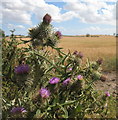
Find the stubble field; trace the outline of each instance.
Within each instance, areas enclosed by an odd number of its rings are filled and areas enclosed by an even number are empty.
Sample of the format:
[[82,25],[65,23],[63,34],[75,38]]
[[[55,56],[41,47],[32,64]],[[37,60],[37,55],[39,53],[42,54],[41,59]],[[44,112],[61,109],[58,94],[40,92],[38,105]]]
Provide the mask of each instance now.
[[99,58],[103,58],[104,60],[103,66],[104,70],[115,70],[116,64],[116,37],[112,36],[101,36],[97,37],[64,37],[61,39],[59,44],[58,47],[63,47],[65,52],[68,52],[69,49],[71,52],[76,51],[74,50],[81,51],[84,55],[84,61],[87,57],[88,58],[91,60],[95,60]]
[[[85,37],[77,36],[63,36],[61,40],[59,41],[58,46],[59,47],[63,48],[62,52],[63,51],[66,52],[66,53],[70,51],[70,52],[74,52],[75,50],[80,51],[84,54],[84,59],[83,59],[85,62],[88,57],[91,60],[97,60],[99,58],[103,58],[104,61],[102,66],[103,68],[103,70],[108,71],[116,70],[116,38],[115,36],[105,35],[100,35],[102,36],[94,37],[87,37],[83,36]],[[21,38],[24,40],[28,40],[31,38]],[[26,45],[23,45],[23,44],[18,47],[26,47]]]

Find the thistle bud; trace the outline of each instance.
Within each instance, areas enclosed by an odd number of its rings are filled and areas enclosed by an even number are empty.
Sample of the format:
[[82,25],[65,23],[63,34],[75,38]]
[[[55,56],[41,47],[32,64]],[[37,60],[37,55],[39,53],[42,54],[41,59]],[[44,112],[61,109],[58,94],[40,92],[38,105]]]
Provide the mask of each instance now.
[[61,39],[62,35],[60,31],[58,31],[54,34],[60,39]]
[[25,109],[26,108],[20,107],[14,107],[13,109],[12,107],[11,113],[14,114],[21,114],[27,112]]
[[109,97],[110,95],[109,91],[107,91],[106,93],[105,91],[105,96]]
[[14,73],[15,71],[15,73],[20,75],[27,74],[30,70],[29,66],[26,64],[20,64],[19,66],[15,67]]
[[83,57],[83,53],[82,52],[74,51],[73,56],[74,54],[77,58],[78,57],[82,59]]
[[84,88],[85,84],[84,80],[78,80],[74,82],[70,87],[70,91],[72,92],[73,91],[77,91],[75,92],[79,91],[78,92],[82,90]]
[[78,51],[74,51],[73,54],[74,55],[78,55],[79,54]]
[[78,55],[82,60],[83,57],[83,53],[81,52],[80,51]]
[[103,63],[103,59],[101,58],[100,58],[95,62],[100,65]]
[[51,20],[52,20],[50,15],[48,14],[46,14],[43,18],[43,22],[49,24],[50,24]]
[[103,82],[105,82],[107,78],[105,75],[101,75],[100,80]]
[[30,33],[31,32],[35,29],[33,28],[30,28],[28,29]]
[[39,92],[42,98],[48,98],[50,95],[50,91],[46,88],[41,88]]
[[62,84],[65,86],[69,84],[71,80],[70,78],[66,78],[68,79],[64,80]]
[[25,64],[25,58],[21,58],[19,61],[19,64]]

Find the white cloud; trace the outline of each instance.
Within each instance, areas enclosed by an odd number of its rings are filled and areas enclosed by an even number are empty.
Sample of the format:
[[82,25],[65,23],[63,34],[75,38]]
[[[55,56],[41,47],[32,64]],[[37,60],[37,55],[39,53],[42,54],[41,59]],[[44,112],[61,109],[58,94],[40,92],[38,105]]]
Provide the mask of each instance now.
[[61,20],[62,21],[66,21],[71,19],[77,16],[78,15],[74,12],[72,11],[68,11],[70,12],[67,12],[63,14],[60,16]]
[[[6,23],[9,21],[10,21],[27,24],[32,24],[32,14],[35,14],[40,21],[46,13],[49,13],[52,17],[53,21],[60,22],[69,20],[75,17],[80,19],[82,22],[91,23],[110,24],[115,25],[116,6],[114,5],[109,5],[105,2],[107,1],[107,2],[111,1],[116,2],[116,0],[61,0],[67,4],[64,7],[64,9],[68,10],[67,12],[62,14],[61,12],[62,8],[59,8],[59,7],[52,4],[49,4],[47,3],[43,0],[21,0],[4,0],[2,5],[3,7],[2,11],[3,15],[3,18]],[[101,11],[102,13],[103,14],[99,14],[98,11]]]
[[8,28],[11,29],[23,29],[26,28],[22,25],[20,25],[8,24]]
[[[116,21],[116,5],[114,4],[108,4],[105,2],[115,2],[118,0],[59,0],[61,1],[55,0],[46,0],[46,1],[51,2],[64,2],[67,4],[63,7],[65,8],[61,8],[52,4],[50,4],[46,3],[45,0],[6,0],[2,1],[2,8],[1,10],[3,15],[3,19],[2,21],[7,24],[8,24],[12,23],[10,28],[14,27],[16,27],[12,25],[13,23],[20,24],[20,25],[17,25],[16,28],[24,28],[24,26],[21,26],[21,24],[27,24],[31,26],[32,24],[32,16],[33,14],[36,15],[37,19],[40,21],[46,13],[49,13],[52,17],[53,21],[59,22],[63,21],[67,21],[73,18],[78,18],[81,22],[95,24],[102,24],[115,25]],[[90,31],[94,33],[105,33],[105,32],[109,33],[113,33],[114,29],[112,28],[104,28],[104,29],[97,27],[93,27],[94,26],[81,30],[79,30],[81,33],[85,33],[86,29],[88,32]],[[69,31],[64,28],[61,27],[58,29],[64,33],[71,33],[75,34],[78,33],[78,30],[70,30]],[[61,13],[63,9],[68,10],[64,13]],[[7,26],[10,27],[10,25]]]
[[4,0],[2,3],[2,8],[3,6],[2,10],[3,18],[5,20],[2,20],[6,23],[13,21],[14,22],[27,24],[31,25],[32,23],[32,14],[35,14],[38,19],[41,20],[43,16],[47,13],[48,13],[52,16],[52,20],[58,22],[65,21],[71,19],[76,16],[75,12],[70,11],[65,13],[61,14],[61,8],[58,7],[52,4],[48,4],[43,0],[38,1],[36,0],[16,0],[18,1],[12,0],[13,1],[8,0]]
[[31,19],[31,15],[26,13],[25,11],[23,12],[18,10],[14,10],[6,9],[4,10],[3,11],[3,22],[7,23],[10,22],[15,22],[19,23],[30,24],[31,25],[32,24]]
[[[46,2],[68,2],[66,1],[70,2],[83,1],[93,1],[95,0],[48,0],[44,0]],[[99,1],[110,2],[116,2],[118,0],[96,0],[95,1]],[[14,0],[3,0],[7,2],[12,2]],[[27,0],[23,0],[21,1],[27,2]],[[43,0],[41,0],[39,0],[41,1]],[[38,0],[37,2],[39,2]]]
[[[91,27],[84,28],[79,30],[79,34],[87,34],[87,33],[92,34],[99,34],[97,33],[102,34],[109,34],[113,35],[113,33],[116,33],[116,28],[103,28],[95,26],[89,26]],[[85,32],[86,30],[86,33]]]
[[[100,1],[96,0],[97,1],[89,0],[83,0],[84,2],[79,1],[75,0],[78,2],[67,2],[65,6],[64,5],[64,9],[75,12],[78,16],[77,16],[82,22],[89,23],[107,24],[115,25],[116,21],[115,23],[116,11],[115,13],[116,9],[116,5],[114,4],[108,4],[104,1]],[[98,12],[101,11],[101,13]]]
[[113,33],[116,33],[116,28],[112,27],[103,28],[103,27],[94,26],[90,26],[90,27],[81,28],[78,30],[79,29],[75,29],[67,28],[69,29],[61,27],[56,29],[56,30],[60,30],[64,35],[86,35],[84,34],[98,35],[98,34],[105,35],[103,34],[113,35]]
[[60,8],[52,4],[42,3],[44,4],[39,4],[35,5],[38,7],[35,7],[33,11],[39,19],[43,19],[41,18],[47,13],[51,15],[52,16],[52,20],[57,22],[66,21],[71,19],[76,16],[75,12],[69,11],[65,13],[61,14],[61,12],[62,8]]
[[[94,1],[103,2],[117,2],[117,0],[57,0],[59,3],[59,1],[68,2],[72,2],[70,3],[75,2],[80,2],[78,1],[87,2],[96,2]],[[46,0],[46,1],[50,1],[51,0]],[[53,1],[55,0],[52,0]]]
[[13,2],[5,2],[7,1],[2,2],[2,9],[3,21],[4,23],[15,22],[19,23],[30,24],[31,25],[32,24],[31,19],[31,14],[29,14],[27,9],[25,8],[27,8],[25,4],[20,0],[17,0],[17,2],[14,0],[11,1]]
[[56,27],[55,26],[54,31],[60,31],[62,34],[66,32],[67,30],[67,29],[61,26],[60,27]]

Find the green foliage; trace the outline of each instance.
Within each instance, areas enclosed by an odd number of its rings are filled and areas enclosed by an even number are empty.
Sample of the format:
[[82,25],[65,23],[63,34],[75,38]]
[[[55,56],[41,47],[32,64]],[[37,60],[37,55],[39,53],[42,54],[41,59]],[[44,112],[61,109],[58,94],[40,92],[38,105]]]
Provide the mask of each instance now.
[[86,34],[86,37],[90,37],[90,34]]
[[29,29],[29,36],[31,37],[32,45],[35,47],[39,45],[44,47],[45,46],[51,46],[51,47],[55,46],[58,41],[57,37],[56,37],[54,32],[51,30],[53,29],[52,25],[48,24],[46,24],[42,22],[41,24],[36,27]]
[[[105,57],[105,58],[104,62],[105,61],[103,64],[103,69],[106,71],[111,71],[116,70],[117,65],[118,67],[117,62],[117,57],[116,56],[114,57]],[[106,63],[108,64],[105,64]]]
[[[26,48],[19,48],[16,46],[23,43],[19,43],[15,38],[13,34],[8,42],[3,38],[3,62],[2,66],[3,74],[3,89],[2,87],[3,95],[3,119],[14,118],[25,118],[32,119],[37,118],[48,119],[71,118],[84,118],[91,115],[96,114],[103,118],[106,117],[110,117],[110,113],[113,112],[108,108],[112,107],[103,107],[107,104],[110,106],[109,102],[112,100],[112,96],[107,96],[104,94],[98,93],[93,87],[95,81],[99,80],[102,75],[101,72],[100,65],[96,62],[92,62],[88,60],[85,64],[82,59],[82,58],[75,54],[70,53],[66,54],[61,51],[61,48],[52,47],[56,54],[51,53],[49,50],[43,49],[34,48],[33,44]],[[45,33],[47,34],[47,32],[44,26],[42,26],[43,22],[39,27],[32,29],[30,34],[32,40],[36,39],[41,40],[40,38],[42,37],[43,43],[47,43],[47,35],[45,37]],[[29,65],[30,69],[27,74],[15,72],[15,67],[21,65],[25,64]],[[27,112],[23,113],[21,110],[18,115],[17,113],[12,114],[10,111],[15,107],[23,107]],[[41,88],[47,88],[50,92],[49,97],[43,98],[40,93]],[[49,80],[53,78],[56,77],[60,79],[57,84],[51,84]],[[36,34],[40,31],[40,27],[44,30],[44,34],[38,35]],[[65,85],[62,83],[70,77],[70,81]],[[46,24],[49,25],[51,24]],[[40,44],[35,44],[38,45]]]
[[5,37],[5,33],[1,28],[0,30],[0,38],[3,37]]

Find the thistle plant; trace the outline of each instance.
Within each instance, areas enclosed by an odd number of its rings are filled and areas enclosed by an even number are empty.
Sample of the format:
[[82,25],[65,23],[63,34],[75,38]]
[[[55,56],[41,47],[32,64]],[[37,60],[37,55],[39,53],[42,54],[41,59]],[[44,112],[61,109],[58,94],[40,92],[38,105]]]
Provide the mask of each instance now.
[[[109,104],[115,101],[111,93],[107,92],[103,94],[94,89],[94,83],[98,80],[104,80],[108,79],[102,74],[101,69],[102,59],[99,59],[94,62],[88,60],[83,64],[83,57],[85,57],[82,52],[75,51],[74,53],[69,52],[67,53],[63,53],[60,48],[56,48],[55,46],[58,41],[62,36],[59,31],[53,33],[51,22],[51,16],[47,14],[43,17],[43,22],[36,27],[29,30],[30,35],[32,44],[27,48],[19,48],[16,46],[23,43],[18,42],[16,38],[12,36],[10,41],[4,40],[3,49],[3,65],[2,63],[3,71],[3,89],[2,87],[3,95],[3,119],[23,118],[34,119],[36,118],[41,119],[50,119],[73,118],[80,119],[88,118],[92,115],[97,116],[97,114],[99,118],[105,118],[109,117],[112,112],[109,108],[113,105]],[[54,56],[49,50],[38,50],[36,46],[42,46],[43,49],[47,46],[51,46],[54,50],[56,54]]]
[[53,28],[51,24],[50,24],[52,20],[51,16],[48,14],[46,14],[43,18],[43,22],[36,27],[32,28],[29,29],[29,36],[30,36],[33,47],[42,46],[42,48],[46,46],[49,46],[54,47],[57,43],[59,39],[60,39],[62,35],[59,31],[55,32],[54,33]]

